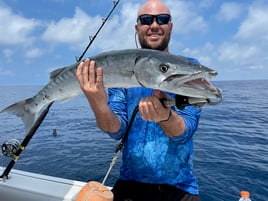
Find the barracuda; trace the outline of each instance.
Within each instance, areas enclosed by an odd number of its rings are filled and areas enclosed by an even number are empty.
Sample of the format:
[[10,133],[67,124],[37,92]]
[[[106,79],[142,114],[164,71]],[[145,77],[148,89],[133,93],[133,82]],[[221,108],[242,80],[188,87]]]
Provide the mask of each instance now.
[[[104,85],[106,88],[117,87],[127,88],[134,87],[143,87],[156,89],[200,100],[218,99],[222,100],[222,93],[220,89],[213,86],[209,81],[213,77],[217,75],[217,72],[205,66],[190,61],[185,57],[155,50],[135,49],[129,49],[127,50],[120,50],[107,52],[99,54],[90,58],[96,62],[96,66],[101,66],[103,69]],[[56,100],[60,101],[69,99],[76,96],[81,92],[79,84],[76,78],[76,70],[79,63],[74,64],[63,68],[57,69],[50,74],[50,82],[45,86],[35,95],[31,98],[15,103],[2,110],[0,113],[9,112],[21,117],[25,125],[26,132],[32,126],[37,115],[44,106],[49,103]]]

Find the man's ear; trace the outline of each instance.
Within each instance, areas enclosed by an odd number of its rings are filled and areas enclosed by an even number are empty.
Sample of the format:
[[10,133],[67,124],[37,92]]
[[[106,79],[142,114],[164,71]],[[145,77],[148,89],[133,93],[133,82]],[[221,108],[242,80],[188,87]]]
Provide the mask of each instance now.
[[135,24],[135,26],[136,34],[138,32],[139,28],[137,24]]

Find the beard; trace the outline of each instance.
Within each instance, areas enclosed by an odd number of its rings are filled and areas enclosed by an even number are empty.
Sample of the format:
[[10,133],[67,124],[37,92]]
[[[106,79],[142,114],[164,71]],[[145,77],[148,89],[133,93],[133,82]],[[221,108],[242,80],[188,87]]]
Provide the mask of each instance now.
[[168,49],[168,45],[170,40],[170,34],[166,35],[159,43],[151,43],[141,36],[139,36],[139,40],[141,47],[141,48],[146,49],[152,49],[156,50],[163,51]]

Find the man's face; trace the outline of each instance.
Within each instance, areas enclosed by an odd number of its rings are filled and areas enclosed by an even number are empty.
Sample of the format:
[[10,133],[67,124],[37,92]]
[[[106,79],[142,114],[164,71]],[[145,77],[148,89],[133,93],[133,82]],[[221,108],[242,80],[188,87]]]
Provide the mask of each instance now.
[[[168,46],[170,39],[172,28],[172,23],[169,19],[168,23],[164,24],[158,23],[156,17],[154,17],[158,14],[154,15],[152,24],[142,24],[142,21],[138,19],[136,26],[135,26],[141,47],[147,49],[154,49],[164,51],[168,51]],[[163,14],[168,14],[166,13],[160,13]]]

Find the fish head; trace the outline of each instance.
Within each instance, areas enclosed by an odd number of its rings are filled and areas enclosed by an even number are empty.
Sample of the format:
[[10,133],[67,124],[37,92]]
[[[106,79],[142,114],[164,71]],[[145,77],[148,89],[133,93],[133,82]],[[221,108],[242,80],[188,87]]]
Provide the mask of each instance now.
[[152,51],[147,54],[141,55],[136,59],[134,73],[138,82],[143,86],[148,88],[152,88],[173,93],[190,97],[203,98],[222,98],[222,91],[211,84],[209,80],[217,75],[217,72],[201,64],[195,63],[188,59],[182,56],[179,56],[168,53],[157,51]]

